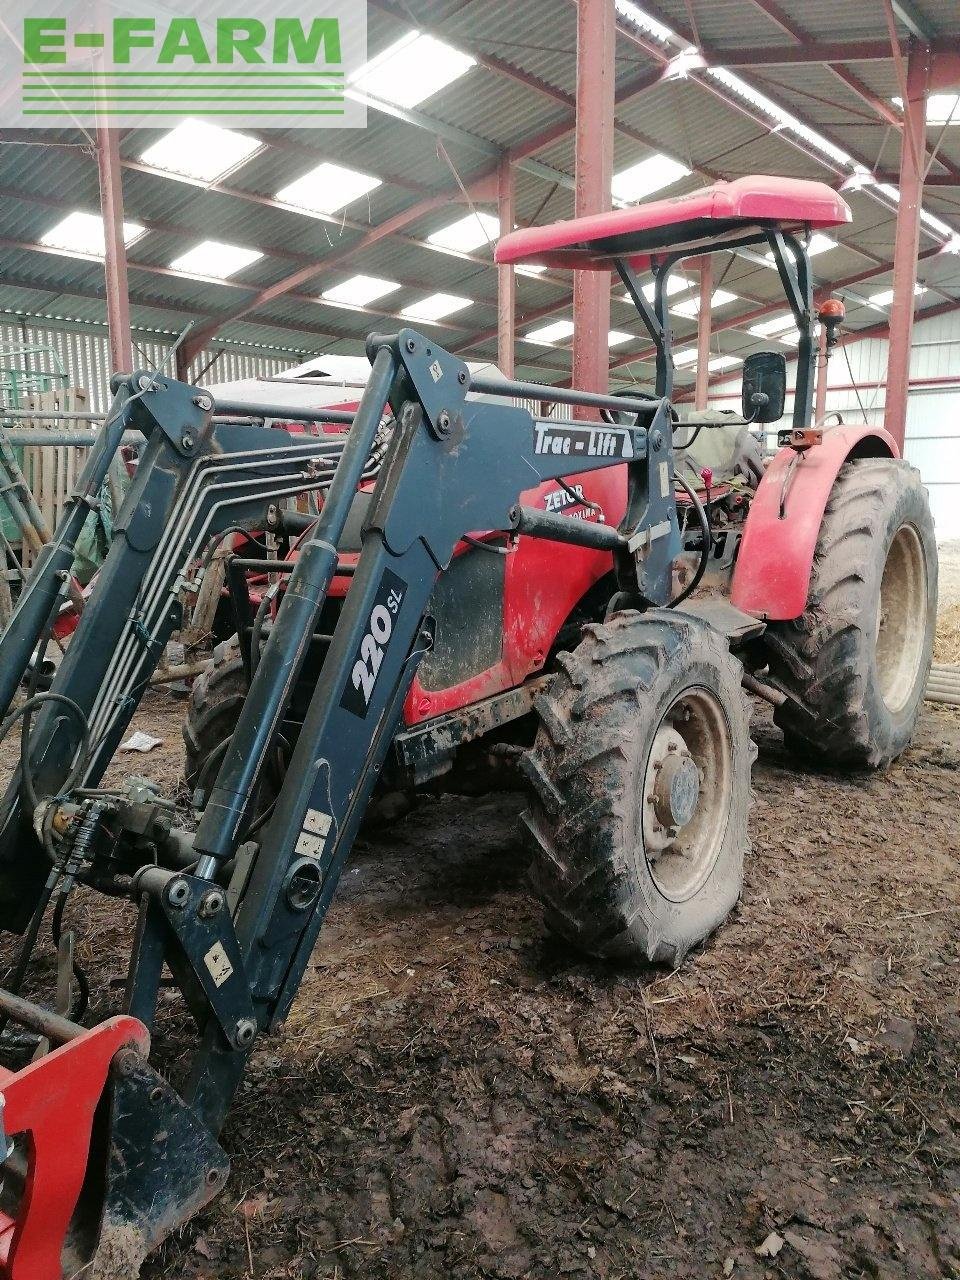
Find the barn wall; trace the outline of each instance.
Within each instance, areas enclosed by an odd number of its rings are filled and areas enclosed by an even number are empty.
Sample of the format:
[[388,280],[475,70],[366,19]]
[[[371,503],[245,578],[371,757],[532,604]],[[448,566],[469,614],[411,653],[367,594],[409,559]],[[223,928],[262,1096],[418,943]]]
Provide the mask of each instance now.
[[[960,539],[960,373],[960,311],[915,324],[905,454],[919,469],[928,488],[939,541]],[[848,423],[882,424],[885,399],[883,382],[886,367],[887,340],[870,339],[835,350],[829,366],[828,412],[839,411]],[[718,386],[710,404],[717,408],[739,408],[740,379]],[[793,367],[788,365],[788,381],[793,379]],[[854,383],[860,388],[859,394],[851,388]],[[788,397],[788,414],[793,403]]]
[[[0,320],[0,365],[25,362],[12,352],[22,346],[53,348],[70,377],[70,384],[88,390],[90,410],[103,413],[109,405],[110,352],[106,332],[90,332],[79,327],[67,328]],[[195,358],[190,373],[196,378],[209,364],[207,371],[197,379],[202,382],[223,382],[259,376],[273,376],[303,361],[306,354],[292,351],[288,353],[214,345]],[[143,368],[159,368],[166,360],[170,339],[134,332],[133,338],[135,358]],[[45,355],[29,355],[30,367],[38,370],[55,369],[55,364]]]

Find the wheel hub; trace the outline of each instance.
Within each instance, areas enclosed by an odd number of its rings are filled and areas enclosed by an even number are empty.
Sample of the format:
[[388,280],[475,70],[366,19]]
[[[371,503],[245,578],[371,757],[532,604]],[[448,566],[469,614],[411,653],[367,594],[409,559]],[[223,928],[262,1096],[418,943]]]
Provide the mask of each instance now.
[[662,725],[655,738],[648,768],[648,781],[652,782],[645,797],[648,808],[652,809],[653,820],[650,843],[657,849],[665,849],[694,817],[700,797],[700,776],[698,768],[681,734],[673,726]]

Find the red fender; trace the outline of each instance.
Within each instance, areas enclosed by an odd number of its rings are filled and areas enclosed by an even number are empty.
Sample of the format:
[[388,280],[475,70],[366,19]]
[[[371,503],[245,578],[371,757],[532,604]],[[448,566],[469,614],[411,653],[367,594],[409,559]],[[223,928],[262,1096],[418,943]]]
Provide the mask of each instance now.
[[[731,603],[739,609],[773,622],[798,618],[806,608],[814,554],[827,501],[841,467],[850,456],[900,457],[895,440],[880,427],[834,427],[824,431],[822,442],[799,454],[786,446],[773,458],[756,491],[745,525],[732,582]],[[781,519],[781,501],[785,512]]]

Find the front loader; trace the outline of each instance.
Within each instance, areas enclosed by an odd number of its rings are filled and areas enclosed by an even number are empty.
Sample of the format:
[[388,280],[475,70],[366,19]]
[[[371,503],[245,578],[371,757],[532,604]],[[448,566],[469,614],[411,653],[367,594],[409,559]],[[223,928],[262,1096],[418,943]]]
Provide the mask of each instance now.
[[[385,775],[423,783],[446,775],[459,753],[492,741],[520,764],[533,798],[527,820],[548,925],[592,954],[678,963],[736,904],[743,878],[752,757],[744,662],[758,688],[777,675],[756,656],[769,624],[762,608],[700,608],[676,582],[681,541],[678,484],[710,543],[710,522],[695,489],[678,479],[669,376],[651,395],[611,396],[482,376],[422,334],[409,329],[367,339],[370,375],[356,412],[303,410],[303,420],[349,425],[347,434],[305,435],[228,420],[275,418],[268,405],[216,401],[210,393],[149,372],[116,377],[113,407],[57,534],[35,568],[0,647],[1,734],[20,733],[20,759],[0,808],[0,927],[19,938],[0,998],[0,1048],[34,1060],[2,1072],[1,1280],[134,1277],[143,1257],[222,1188],[229,1166],[217,1136],[259,1035],[280,1027],[294,999],[351,846]],[[144,778],[104,787],[103,777],[141,699],[209,545],[234,527],[261,528],[282,500],[314,490],[323,506],[288,560],[231,561],[242,683],[231,721],[199,775],[196,829],[178,826],[172,802]],[[81,1009],[51,1011],[23,997],[31,958],[48,911],[57,942],[65,900],[78,886],[137,906],[121,1012],[85,1029]],[[107,559],[49,691],[17,690],[47,638],[67,586],[75,539],[123,433],[134,428],[147,438]],[[572,223],[564,234],[580,255],[614,264],[655,330],[668,376],[670,344],[662,286],[646,311],[633,269],[653,206],[613,214],[618,231]],[[175,1092],[149,1057],[160,989],[172,980],[197,1028],[185,1085]],[[772,201],[718,213],[667,234],[699,241],[711,230],[786,250]],[[277,583],[251,617],[246,572],[271,572]],[[809,467],[800,461],[790,483],[806,486]],[[837,197],[814,183],[808,204]],[[394,423],[384,445],[384,406]]]

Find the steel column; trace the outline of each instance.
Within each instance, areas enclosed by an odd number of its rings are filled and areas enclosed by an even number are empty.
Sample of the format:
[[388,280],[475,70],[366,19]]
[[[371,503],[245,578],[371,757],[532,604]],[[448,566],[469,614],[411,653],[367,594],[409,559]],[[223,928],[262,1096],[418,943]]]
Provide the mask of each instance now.
[[[516,283],[515,270],[513,264],[500,264],[497,269],[498,273],[497,315],[498,325],[498,366],[506,377],[513,378],[515,371],[515,355]],[[506,155],[500,162],[498,173],[498,199],[499,233],[502,237],[514,229],[515,222],[515,188],[514,171]]]
[[119,151],[119,132],[115,129],[97,127],[96,146],[105,249],[106,296],[112,371],[129,371],[132,367],[132,349],[126,251],[123,232],[124,212],[121,165]]
[[710,254],[702,256],[699,263],[700,278],[699,287],[698,338],[695,394],[695,410],[707,409],[708,399],[710,346],[712,330],[713,258]]
[[[616,14],[614,0],[577,0],[577,56],[575,166],[575,216],[583,217],[610,209],[613,154]],[[610,279],[605,272],[583,271],[574,273],[573,386],[602,394],[608,389],[608,344],[610,309]],[[590,410],[577,410],[578,416],[594,416]]]
[[890,311],[887,380],[884,426],[902,448],[905,434],[911,345],[914,311],[925,156],[925,127],[926,101],[930,69],[930,51],[927,45],[914,45],[910,52],[907,75],[907,99],[904,105],[904,125],[901,141],[900,192],[895,239],[893,278],[893,300]]

